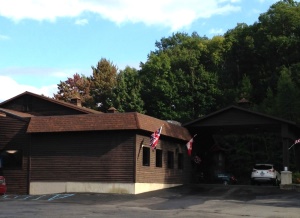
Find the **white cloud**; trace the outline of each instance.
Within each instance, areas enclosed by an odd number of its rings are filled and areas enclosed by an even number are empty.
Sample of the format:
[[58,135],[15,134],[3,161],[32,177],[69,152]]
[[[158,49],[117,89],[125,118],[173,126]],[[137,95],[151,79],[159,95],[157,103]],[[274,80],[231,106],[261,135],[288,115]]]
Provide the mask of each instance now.
[[98,14],[102,17],[118,24],[122,24],[128,22],[141,22],[150,25],[163,25],[175,30],[188,26],[196,20],[200,18],[208,18],[216,14],[226,14],[238,11],[240,11],[239,0],[212,0],[208,1],[190,0],[154,0],[150,1],[132,0],[104,0],[100,1],[96,0],[27,0],[18,1],[20,0],[0,0],[0,16],[6,17],[15,21],[19,21],[23,19],[27,19],[55,21],[58,17],[77,17],[82,16],[84,12],[90,12]]
[[75,21],[76,26],[77,25],[79,25],[83,26],[88,24],[88,20],[86,19],[79,19]]
[[11,38],[8,36],[4,35],[0,35],[0,40],[9,40]]
[[32,92],[36,94],[42,94],[48,97],[53,97],[53,93],[57,93],[57,85],[51,85],[38,88],[31,86],[20,84],[18,83],[10,77],[6,76],[0,76],[0,102],[7,100],[13,97],[26,91],[28,91]]

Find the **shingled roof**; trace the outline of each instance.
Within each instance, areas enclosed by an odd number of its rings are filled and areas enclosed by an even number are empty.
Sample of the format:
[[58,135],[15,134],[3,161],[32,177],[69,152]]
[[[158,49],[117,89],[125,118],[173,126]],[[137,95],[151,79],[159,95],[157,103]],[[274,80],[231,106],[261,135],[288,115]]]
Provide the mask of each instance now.
[[25,118],[32,117],[35,116],[30,114],[17,111],[4,108],[0,108],[0,112],[7,114],[8,114],[22,118]]
[[55,116],[44,116],[32,117],[27,130],[28,133],[64,132],[85,131],[117,130],[142,130],[150,132],[156,131],[159,127],[163,125],[162,131],[161,135],[169,136],[170,137],[187,141],[191,138],[189,131],[185,128],[181,126],[177,125],[145,115],[135,112],[130,112],[128,113],[111,113],[95,114],[77,115]]
[[75,104],[70,103],[59,100],[58,100],[41,95],[40,95],[26,91],[14,97],[0,103],[0,107],[3,108],[9,103],[15,100],[16,99],[21,98],[27,95],[27,96],[31,96],[37,98],[59,105],[72,109],[78,111],[88,114],[98,114],[102,113],[102,112],[87,108],[75,105]]

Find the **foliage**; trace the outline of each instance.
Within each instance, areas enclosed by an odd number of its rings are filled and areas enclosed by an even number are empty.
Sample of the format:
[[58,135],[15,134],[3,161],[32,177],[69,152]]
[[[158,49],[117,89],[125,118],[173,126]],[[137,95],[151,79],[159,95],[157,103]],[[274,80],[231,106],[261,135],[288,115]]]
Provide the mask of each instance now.
[[292,182],[296,184],[300,184],[300,172],[293,172],[292,175]]
[[118,69],[117,68],[113,63],[108,60],[104,58],[103,58],[98,62],[96,67],[92,66],[93,73],[91,77],[90,76],[91,83],[91,87],[90,92],[94,102],[94,108],[99,110],[103,112],[106,112],[111,106],[112,108],[113,91],[116,87],[117,81],[117,73]]
[[134,111],[142,113],[144,113],[144,108],[143,110],[144,103],[143,99],[141,97],[141,90],[142,86],[141,82],[139,78],[138,72],[135,68],[131,68],[127,66],[124,70],[121,70],[119,74],[117,76],[117,82],[116,87],[113,92],[114,93],[113,102],[114,107],[118,108],[119,113],[120,112],[129,112]]
[[70,102],[72,98],[80,98],[83,106],[90,107],[91,105],[92,98],[90,94],[90,80],[83,75],[81,75],[81,76],[77,73],[73,75],[73,78],[68,78],[65,82],[61,81],[58,85],[58,93],[54,94],[54,98],[58,100],[62,100],[66,102]]
[[292,80],[290,71],[286,68],[285,67],[279,72],[281,72],[277,87],[277,98],[276,96],[277,114],[278,116],[288,120],[293,120],[297,121],[299,118],[300,113],[299,112],[299,101],[300,93],[298,88],[297,88]]
[[[200,37],[195,34],[189,36],[184,33],[177,33],[168,38],[164,38],[159,42],[155,42],[158,50],[149,54],[147,63],[142,63],[140,72],[141,80],[143,85],[142,96],[145,102],[145,107],[147,114],[162,119],[169,119],[183,122],[200,117],[214,110],[216,105],[216,99],[220,92],[217,86],[218,82],[218,78],[216,73],[207,71],[206,67],[202,62],[210,62],[210,68],[214,68],[213,65],[218,62],[215,54],[212,50],[209,52],[215,56],[210,58],[207,43],[209,39]],[[215,60],[212,63],[211,59]]]

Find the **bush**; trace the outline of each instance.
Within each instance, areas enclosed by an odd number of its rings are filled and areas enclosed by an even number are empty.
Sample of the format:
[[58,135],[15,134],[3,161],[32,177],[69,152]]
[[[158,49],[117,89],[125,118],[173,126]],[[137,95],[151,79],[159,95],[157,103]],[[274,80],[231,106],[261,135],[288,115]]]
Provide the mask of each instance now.
[[296,184],[300,184],[300,172],[296,172],[292,174],[292,182]]

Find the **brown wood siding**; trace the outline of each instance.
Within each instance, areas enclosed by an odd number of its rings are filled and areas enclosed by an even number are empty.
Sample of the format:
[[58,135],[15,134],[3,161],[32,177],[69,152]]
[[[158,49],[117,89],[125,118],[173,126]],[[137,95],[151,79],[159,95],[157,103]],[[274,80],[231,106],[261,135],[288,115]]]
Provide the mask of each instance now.
[[97,182],[133,182],[134,176],[134,154],[135,134],[131,131],[104,131],[98,132],[76,132],[54,133],[32,134],[31,181],[74,181]]
[[[162,167],[156,167],[156,152],[150,148],[150,166],[143,166],[143,150],[141,146],[142,144],[147,147],[149,147],[150,140],[150,136],[137,135],[136,158],[136,183],[155,183],[178,184],[186,184],[190,182],[191,174],[191,163],[190,158],[187,154],[186,148],[184,143],[180,141],[172,140],[169,138],[161,137],[157,146],[157,149],[162,149]],[[168,151],[174,152],[174,169],[169,169],[167,165],[167,155]],[[178,169],[178,153],[182,153],[184,158],[183,165],[183,169]]]
[[18,98],[10,102],[6,103],[3,107],[9,109],[27,113],[37,116],[45,116],[64,115],[85,114],[84,112],[79,112],[81,111],[76,110],[48,101],[31,96],[25,96],[22,98]]
[[22,167],[19,169],[3,169],[3,173],[6,179],[7,187],[7,194],[28,194],[28,157],[29,139],[29,135],[26,134],[27,124],[28,126],[28,121],[22,120],[6,116],[8,117],[0,117],[0,151],[5,150],[21,150],[23,155],[22,162]]
[[280,124],[280,122],[276,120],[268,118],[269,117],[259,116],[255,114],[245,112],[245,111],[236,110],[231,110],[225,111],[219,114],[214,115],[209,118],[199,121],[199,124],[196,123],[191,126],[197,126],[199,125],[208,127],[211,126],[235,126],[256,125],[273,125]]

